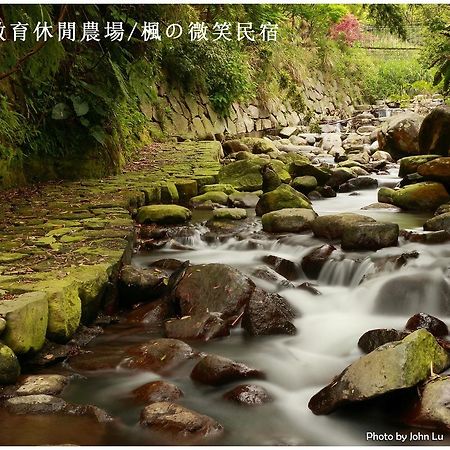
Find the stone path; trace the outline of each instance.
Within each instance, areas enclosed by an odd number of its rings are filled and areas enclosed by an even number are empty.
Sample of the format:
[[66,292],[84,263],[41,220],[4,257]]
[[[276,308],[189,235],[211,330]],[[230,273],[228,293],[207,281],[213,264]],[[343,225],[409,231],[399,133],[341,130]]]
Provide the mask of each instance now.
[[140,159],[128,165],[123,174],[105,179],[74,182],[49,183],[12,191],[0,192],[1,215],[0,220],[0,339],[18,355],[41,348],[46,337],[56,342],[65,342],[71,337],[81,322],[86,323],[94,317],[102,303],[110,301],[115,293],[115,278],[122,264],[130,259],[134,241],[134,224],[131,215],[137,207],[155,201],[179,203],[184,184],[195,187],[216,182],[216,176],[220,167],[221,144],[217,142],[204,141],[176,144],[155,144],[143,150]]

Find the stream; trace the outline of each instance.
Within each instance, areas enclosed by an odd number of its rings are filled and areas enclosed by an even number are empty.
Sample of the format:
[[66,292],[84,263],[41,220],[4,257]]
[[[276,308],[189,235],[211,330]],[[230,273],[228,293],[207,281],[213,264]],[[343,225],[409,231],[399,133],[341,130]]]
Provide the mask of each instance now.
[[[447,268],[450,264],[450,244],[428,245],[407,242],[400,238],[400,245],[375,252],[347,253],[342,261],[327,261],[317,280],[312,282],[322,295],[314,295],[304,290],[288,289],[253,276],[256,267],[263,266],[262,256],[273,255],[297,262],[309,251],[323,243],[309,233],[274,236],[271,240],[262,234],[250,235],[261,230],[260,220],[249,209],[250,220],[249,239],[233,237],[221,242],[206,242],[204,238],[207,228],[202,224],[211,215],[211,211],[195,211],[192,222],[193,232],[177,240],[185,249],[164,248],[135,254],[132,264],[143,267],[160,258],[174,258],[194,264],[221,263],[230,265],[249,275],[258,286],[269,291],[278,292],[300,313],[295,321],[298,333],[294,336],[247,337],[238,326],[229,337],[204,343],[191,343],[195,349],[228,357],[264,371],[268,378],[258,382],[274,398],[273,402],[254,408],[243,407],[226,401],[221,396],[231,387],[208,387],[194,383],[188,376],[193,364],[184,366],[172,376],[164,378],[180,387],[185,395],[180,401],[182,405],[212,417],[224,426],[225,434],[215,443],[223,445],[352,445],[377,444],[366,440],[366,432],[384,433],[407,432],[412,431],[369,406],[359,409],[338,411],[328,416],[314,416],[308,408],[308,399],[362,354],[357,345],[358,339],[365,331],[375,328],[403,328],[408,318],[419,311],[435,315],[450,325],[450,315],[439,300]],[[85,363],[75,369],[82,375],[71,382],[63,396],[67,401],[97,405],[121,420],[121,425],[100,433],[83,422],[83,418],[59,418],[59,422],[43,420],[28,427],[21,422],[24,433],[6,433],[0,440],[7,440],[9,444],[48,444],[64,442],[78,444],[135,444],[157,444],[161,442],[137,424],[142,405],[134,404],[130,398],[130,392],[137,387],[162,377],[150,372],[134,371],[120,367],[119,362],[124,349],[157,336],[151,328],[124,323],[108,326],[104,333],[89,344],[83,361],[94,361],[94,371]],[[319,215],[347,212],[358,212],[380,220],[396,222],[404,229],[420,229],[429,215],[388,210],[359,210],[377,200],[377,188],[352,194],[339,194],[334,198],[313,201],[313,207]],[[420,256],[408,260],[404,266],[396,270],[388,263],[376,271],[374,260],[390,255],[398,255],[416,250]],[[388,175],[377,175],[379,186],[394,186],[399,180],[396,176],[398,169],[394,167]],[[399,276],[402,281],[393,289],[384,287]],[[405,294],[396,300],[400,283]],[[308,281],[301,274],[294,284]],[[70,366],[60,368],[61,373],[70,373]]]

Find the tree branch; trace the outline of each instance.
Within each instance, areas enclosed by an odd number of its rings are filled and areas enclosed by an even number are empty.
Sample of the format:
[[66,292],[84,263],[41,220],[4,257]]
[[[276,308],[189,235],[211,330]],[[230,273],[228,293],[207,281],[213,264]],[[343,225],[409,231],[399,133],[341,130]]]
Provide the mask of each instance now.
[[[49,41],[40,42],[28,52],[19,59],[18,59],[16,63],[12,68],[5,72],[0,74],[0,81],[10,76],[20,70],[23,64],[32,56],[41,50],[45,45]],[[62,21],[68,9],[68,5],[62,5],[59,16],[56,23],[52,29],[52,35],[56,32],[58,28],[58,22]]]

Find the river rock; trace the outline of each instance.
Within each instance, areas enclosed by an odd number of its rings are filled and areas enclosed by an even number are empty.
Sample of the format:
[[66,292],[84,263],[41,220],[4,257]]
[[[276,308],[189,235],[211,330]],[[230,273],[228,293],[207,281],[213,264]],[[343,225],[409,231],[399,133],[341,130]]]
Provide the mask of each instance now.
[[135,389],[131,393],[133,398],[141,403],[148,404],[159,402],[170,402],[175,401],[184,396],[183,392],[177,385],[161,380],[157,380],[145,384]]
[[318,192],[319,194],[320,195],[325,198],[331,198],[336,197],[337,194],[336,193],[334,189],[330,186],[318,186],[314,192]]
[[259,370],[251,368],[241,363],[236,362],[230,359],[216,355],[208,355],[204,357],[196,364],[191,373],[191,378],[200,383],[214,386],[218,386],[237,381],[250,378],[264,378],[264,374]]
[[167,278],[167,274],[156,268],[151,268],[145,269],[129,265],[125,265],[122,269],[120,274],[119,283],[120,300],[125,304],[130,305],[151,300],[159,296],[163,293],[166,286]]
[[149,264],[149,267],[155,267],[159,269],[170,271],[174,271],[178,269],[183,265],[182,261],[172,258],[163,258],[165,259],[160,259]]
[[385,223],[377,222],[375,223],[357,223],[346,226],[343,231],[341,245],[343,250],[377,250],[385,247],[396,246],[398,245],[399,227],[397,223]]
[[184,275],[178,283],[173,293],[174,302],[179,305],[180,311],[183,316],[189,316],[202,314],[206,312],[214,312],[221,313],[224,320],[237,317],[247,302],[254,288],[254,284],[251,280],[236,269],[226,265],[220,264],[206,264],[192,266],[187,269]]
[[396,191],[393,189],[385,187],[382,187],[378,190],[377,199],[379,203],[383,203],[392,204],[393,200],[393,197]]
[[250,137],[249,135],[248,137],[244,137],[239,140],[248,147],[252,153],[257,154],[265,154],[277,150],[273,142],[266,138]]
[[303,257],[301,264],[302,269],[306,276],[311,279],[317,279],[324,265],[328,260],[330,256],[336,249],[333,245],[326,244],[314,249]]
[[154,327],[156,328],[163,327],[164,321],[173,314],[167,298],[164,298],[139,306],[126,315],[126,323],[141,324],[150,327]]
[[417,172],[418,167],[425,163],[426,163],[440,157],[437,155],[418,155],[416,156],[411,156],[402,158],[397,162],[400,164],[399,169],[399,177],[404,177],[411,174]]
[[375,223],[375,220],[367,216],[351,213],[343,213],[345,214],[333,215],[327,215],[318,217],[311,223],[311,227],[315,236],[319,238],[323,238],[333,240],[341,238],[345,229],[351,225],[359,223]]
[[279,257],[272,255],[265,255],[262,260],[271,267],[278,273],[284,277],[288,280],[292,280],[296,279],[300,275],[300,271],[298,266],[295,262]]
[[215,191],[224,193],[228,195],[238,192],[234,189],[234,187],[228,184],[222,184],[218,183],[218,184],[205,185],[200,188],[200,194],[204,194],[208,192]]
[[210,191],[205,193],[191,198],[190,200],[190,204],[193,208],[202,209],[213,209],[214,205],[226,205],[228,201],[228,195],[223,192],[215,191]]
[[245,151],[249,152],[250,150],[248,146],[241,141],[237,139],[232,139],[234,140],[228,140],[222,143],[223,150],[225,155],[228,155],[236,153],[243,151]]
[[397,390],[412,387],[428,378],[432,367],[435,373],[439,373],[446,369],[450,362],[449,356],[442,348],[428,331],[421,329],[410,334],[401,341],[389,343],[379,347],[367,355],[363,356],[344,370],[332,383],[313,396],[308,405],[314,414],[328,414],[341,406],[350,402],[356,402],[373,398]]
[[378,188],[378,182],[376,179],[369,177],[365,177],[363,176],[361,177],[354,178],[343,184],[339,185],[339,192],[351,192],[356,190],[373,189]]
[[263,387],[257,385],[251,384],[245,384],[237,386],[223,395],[224,399],[246,406],[258,406],[272,401],[271,397]]
[[311,176],[300,176],[302,177],[297,177],[291,182],[291,186],[298,191],[304,194],[307,194],[315,189],[318,185],[318,183],[315,177]]
[[39,395],[43,394],[56,396],[62,393],[62,392],[69,382],[69,378],[65,376],[57,374],[42,374],[38,375],[29,375],[20,377],[15,385],[0,388],[0,398],[30,395]]
[[262,184],[262,189],[264,193],[269,192],[274,190],[280,186],[282,182],[278,174],[271,164],[267,164],[261,167],[261,173],[263,181]]
[[374,329],[366,332],[361,336],[358,342],[358,346],[364,353],[369,353],[381,346],[391,342],[399,341],[405,338],[409,333],[401,331],[394,329]]
[[330,177],[330,173],[325,170],[312,165],[312,164],[305,162],[292,162],[289,166],[288,170],[291,175],[294,179],[298,177],[310,176],[315,178],[318,183],[322,185],[326,183]]
[[255,208],[259,200],[259,196],[253,193],[241,192],[237,193],[232,193],[228,199],[229,203],[232,207],[239,208]]
[[339,186],[356,177],[355,173],[349,168],[340,167],[332,170],[331,175],[326,184],[332,188],[336,190]]
[[180,365],[194,356],[192,348],[187,344],[179,340],[173,339],[161,338],[159,339],[154,339],[142,344],[129,348],[127,351],[128,359],[124,361],[124,365],[130,368],[137,369],[151,370],[157,373],[168,373]]
[[440,205],[449,201],[450,197],[446,189],[442,184],[435,182],[423,182],[406,186],[393,192],[392,199],[393,204],[405,210],[429,211],[433,211]]
[[423,226],[424,231],[435,231],[444,230],[450,232],[450,212],[449,212],[439,215],[427,220]]
[[188,316],[177,319],[171,319],[165,322],[165,333],[168,338],[209,341],[208,340],[218,337],[223,337],[229,335],[229,325],[219,315],[207,312],[206,312],[192,316]]
[[262,177],[260,169],[267,162],[256,157],[256,159],[238,161],[222,166],[219,172],[219,182],[222,183],[231,185],[235,189],[243,191],[255,191],[262,188]]
[[427,115],[423,121],[419,133],[419,145],[422,153],[435,153],[444,156],[449,156],[450,146],[450,106],[442,106],[437,108],[436,108]]
[[239,208],[220,208],[222,209],[218,209],[214,210],[213,215],[214,220],[241,220],[246,218],[247,217],[247,213],[245,209]]
[[361,208],[361,210],[389,210],[399,212],[401,208],[396,207],[391,204],[387,203],[376,202]]
[[216,421],[212,418],[171,402],[157,402],[145,407],[141,412],[140,421],[141,426],[147,427],[153,432],[157,432],[161,437],[169,440],[169,443],[188,444],[198,444],[219,437],[223,432],[223,427]]
[[[431,160],[418,166],[417,170],[418,174],[424,177],[428,180],[436,181],[446,183],[450,183],[450,157],[439,157]],[[450,149],[450,143],[449,146]]]
[[255,209],[257,215],[261,216],[272,211],[288,208],[304,208],[311,209],[312,207],[309,199],[305,196],[294,189],[290,186],[286,185],[282,185],[270,192],[263,194],[260,198]]
[[449,331],[447,325],[441,320],[435,317],[425,313],[418,313],[411,317],[407,322],[405,329],[409,331],[414,331],[423,328],[430,332],[432,334],[437,337],[449,335]]
[[20,365],[18,360],[16,356],[12,350],[7,346],[1,343],[0,344],[0,385],[7,384],[11,384],[15,383],[20,374]]
[[177,224],[187,222],[191,217],[191,213],[189,209],[178,205],[150,205],[148,206],[144,206],[138,209],[136,220],[141,224],[153,223],[164,224]]
[[296,333],[296,327],[292,322],[296,314],[285,299],[276,293],[268,293],[258,288],[256,288],[245,308],[242,318],[242,326],[250,335],[257,336],[264,335],[287,334],[292,335]]
[[377,137],[380,150],[387,151],[396,160],[408,156],[420,154],[418,137],[423,118],[418,114],[410,112],[405,112],[393,116],[386,120],[379,131]]
[[310,293],[311,294],[316,296],[317,295],[321,295],[321,293],[312,283],[306,282],[304,282],[296,286],[296,288]]
[[281,275],[274,270],[268,267],[264,266],[257,266],[252,272],[252,276],[269,282],[277,284],[278,287],[283,288],[292,288],[295,286]]
[[371,156],[372,159],[376,161],[384,161],[393,162],[393,158],[392,157],[388,152],[377,150]]
[[318,216],[312,209],[300,208],[288,208],[267,213],[262,216],[262,226],[264,231],[277,233],[284,232],[289,232],[293,233],[300,232],[310,229],[310,223]]

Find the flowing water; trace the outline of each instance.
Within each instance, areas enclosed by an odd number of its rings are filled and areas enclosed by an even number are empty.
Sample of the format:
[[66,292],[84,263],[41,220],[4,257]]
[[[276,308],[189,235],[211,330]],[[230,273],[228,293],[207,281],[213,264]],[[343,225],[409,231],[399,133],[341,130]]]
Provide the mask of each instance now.
[[[231,387],[215,388],[194,384],[189,377],[190,366],[183,367],[169,379],[184,391],[183,405],[216,418],[227,431],[217,444],[253,445],[266,444],[323,445],[331,444],[366,445],[366,432],[385,433],[408,430],[390,417],[381,417],[378,409],[366,406],[352,411],[339,411],[328,416],[314,416],[307,407],[308,399],[362,354],[357,346],[358,339],[365,331],[375,328],[403,328],[408,318],[419,311],[436,315],[450,325],[446,274],[450,261],[450,245],[425,245],[400,241],[400,246],[373,252],[340,253],[343,259],[326,262],[315,284],[321,295],[315,295],[303,290],[286,288],[252,276],[256,267],[263,266],[262,258],[266,255],[275,255],[298,263],[307,252],[323,243],[308,233],[269,238],[257,233],[261,228],[260,221],[254,217],[246,239],[239,236],[212,242],[203,239],[207,230],[202,223],[209,213],[201,212],[194,215],[194,231],[187,237],[181,237],[176,240],[185,246],[182,250],[166,247],[150,253],[136,254],[132,263],[143,268],[156,259],[174,258],[196,264],[216,262],[231,265],[249,275],[259,287],[281,293],[299,313],[295,322],[298,332],[295,336],[246,337],[237,327],[230,337],[192,345],[195,349],[228,357],[266,371],[267,379],[258,383],[267,389],[275,401],[260,407],[248,408],[231,404],[220,397]],[[82,372],[84,377],[72,382],[65,394],[66,399],[74,402],[96,404],[121,419],[123,425],[118,429],[101,435],[92,441],[97,444],[147,444],[159,441],[137,425],[141,407],[132,403],[128,395],[134,388],[160,377],[152,373],[126,370],[115,363],[115,367]],[[313,207],[320,215],[347,212],[359,212],[381,220],[397,222],[401,228],[413,229],[420,228],[428,215],[399,212],[395,210],[359,210],[377,200],[375,190],[358,191],[358,195],[340,194],[335,198],[313,201]],[[89,345],[93,359],[119,361],[123,349],[153,337],[153,330],[119,323],[110,327]],[[417,251],[420,256],[408,259],[406,265],[397,270],[391,263],[378,264],[384,257]],[[393,186],[398,182],[393,170],[391,175],[378,176],[380,185]],[[78,443],[81,438],[70,435],[66,443]],[[301,271],[295,285],[307,280]]]

